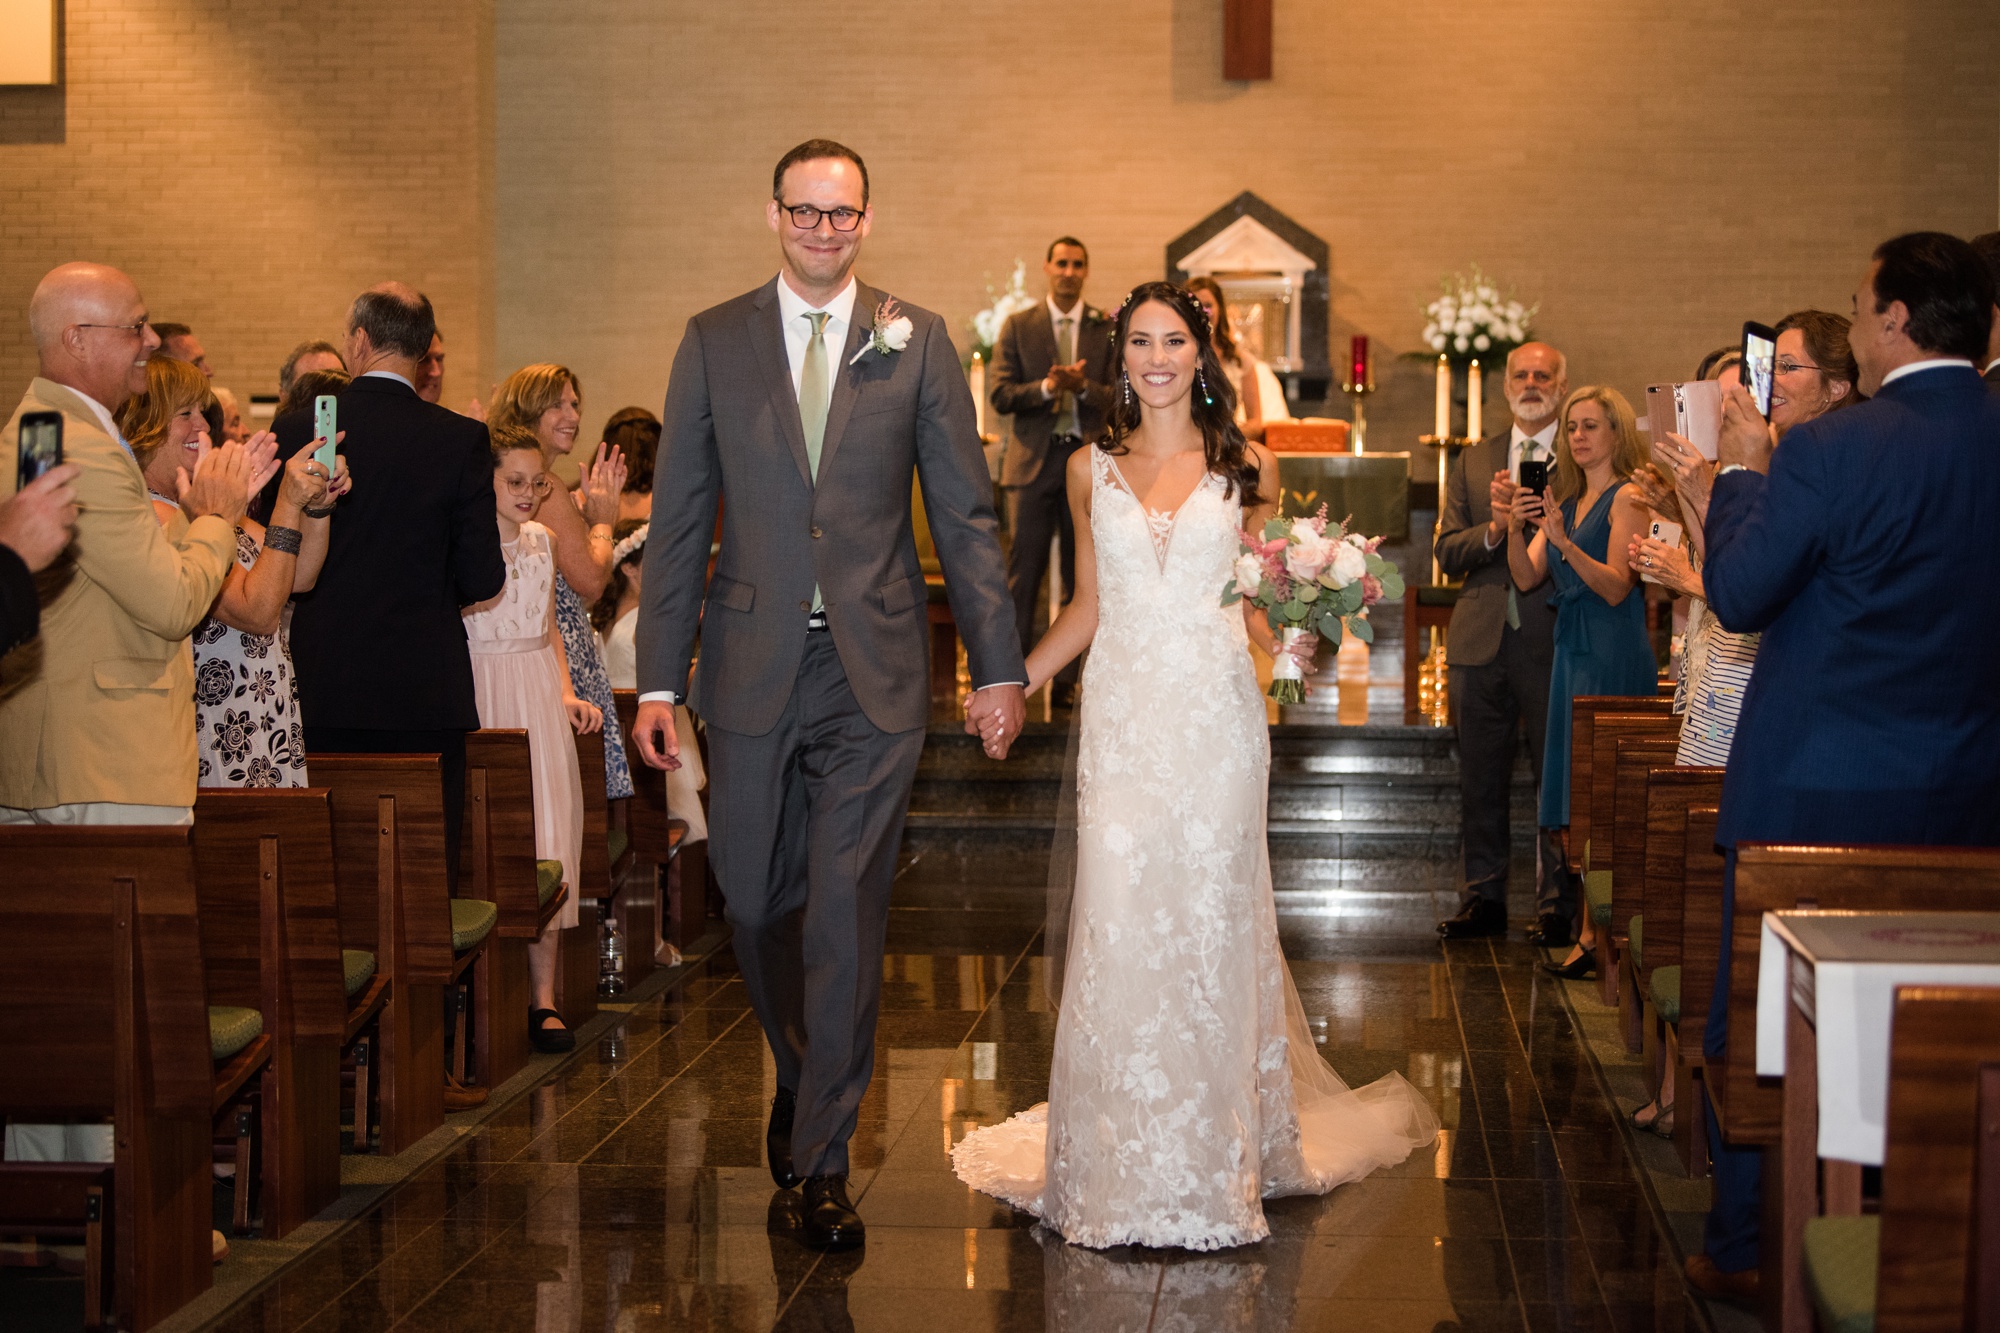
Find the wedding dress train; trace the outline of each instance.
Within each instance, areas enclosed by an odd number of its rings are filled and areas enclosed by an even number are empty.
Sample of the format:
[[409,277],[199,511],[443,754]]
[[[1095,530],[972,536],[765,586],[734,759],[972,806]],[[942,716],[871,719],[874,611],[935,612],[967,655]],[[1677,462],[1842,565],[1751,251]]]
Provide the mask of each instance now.
[[970,1134],[952,1152],[962,1180],[1037,1216],[1071,1242],[1096,1248],[1130,1244],[1209,1250],[1259,1241],[1269,1234],[1261,1199],[1326,1191],[1403,1159],[1437,1135],[1436,1114],[1398,1073],[1351,1090],[1319,1055],[1279,944],[1266,841],[1269,736],[1239,607],[1218,606],[1238,550],[1241,507],[1210,474],[1172,515],[1146,511],[1109,456],[1092,447],[1092,528],[1098,573],[1099,623],[1083,679],[1078,741],[1076,871],[1048,1102]]

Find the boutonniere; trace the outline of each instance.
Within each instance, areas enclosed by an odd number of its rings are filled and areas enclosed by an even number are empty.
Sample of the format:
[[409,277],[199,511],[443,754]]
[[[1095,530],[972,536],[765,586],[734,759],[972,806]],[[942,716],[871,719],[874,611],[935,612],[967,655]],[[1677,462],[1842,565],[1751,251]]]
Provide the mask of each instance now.
[[874,312],[870,341],[854,355],[849,364],[853,365],[869,352],[873,351],[886,355],[904,350],[913,335],[913,323],[908,317],[901,315],[894,298],[884,299]]

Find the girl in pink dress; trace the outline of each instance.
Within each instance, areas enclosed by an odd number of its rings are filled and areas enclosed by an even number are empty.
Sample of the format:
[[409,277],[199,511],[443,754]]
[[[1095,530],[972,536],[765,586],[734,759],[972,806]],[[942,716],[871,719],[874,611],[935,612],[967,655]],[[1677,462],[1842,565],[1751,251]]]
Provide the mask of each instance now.
[[528,952],[531,989],[530,1039],[538,1050],[555,1053],[573,1048],[573,1037],[555,1006],[555,978],[560,930],[577,924],[583,805],[576,751],[570,733],[591,734],[603,725],[599,709],[575,696],[554,608],[554,561],[549,531],[531,520],[550,488],[536,436],[518,428],[499,427],[492,432],[497,520],[509,577],[498,597],[463,609],[482,728],[526,729],[530,744],[537,858],[560,861],[571,896]]

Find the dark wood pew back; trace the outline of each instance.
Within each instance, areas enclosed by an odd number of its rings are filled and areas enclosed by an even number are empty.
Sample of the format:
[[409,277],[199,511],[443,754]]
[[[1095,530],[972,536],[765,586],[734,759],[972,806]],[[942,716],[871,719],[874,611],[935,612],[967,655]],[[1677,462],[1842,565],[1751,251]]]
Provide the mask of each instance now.
[[564,932],[562,943],[561,987],[558,994],[566,1022],[575,1027],[595,1015],[599,976],[599,902],[612,893],[608,847],[609,815],[605,773],[604,738],[600,733],[572,734],[577,754],[584,815],[578,883],[570,887],[578,909],[577,925]]
[[1756,1076],[1756,1012],[1763,912],[1799,908],[1831,910],[2000,911],[2000,847],[1809,846],[1743,843],[1737,849],[1728,1014],[1728,1054],[1720,1078],[1711,1064],[1709,1076],[1726,1139],[1735,1144],[1778,1144],[1782,1113],[1782,1081]]
[[[1673,768],[1678,736],[1653,734],[1618,738],[1614,751],[1612,803],[1614,828],[1611,867],[1614,872],[1612,929],[1615,936],[1625,936],[1631,915],[1643,912],[1648,844],[1648,776],[1656,770]],[[1646,941],[1650,955],[1651,921],[1647,921]]]
[[[627,954],[649,948],[657,958],[667,943],[683,948],[701,935],[706,926],[706,874],[705,851],[691,896],[686,886],[693,866],[681,867],[682,896],[691,906],[678,909],[667,900],[667,871],[686,828],[668,812],[665,774],[648,766],[640,756],[635,735],[637,691],[616,690],[613,697],[620,717],[635,794],[626,804],[627,827],[631,840],[632,861],[623,895],[632,905],[626,939]],[[650,895],[652,938],[643,940],[633,927],[645,923],[636,894]],[[680,736],[682,747],[697,746],[697,736]]]
[[339,1195],[339,1054],[347,1016],[334,872],[330,798],[325,788],[300,789],[203,789],[196,800],[195,840],[202,933],[210,1003],[256,1007],[263,1013],[265,1032],[273,1038],[271,1062],[263,1077],[262,1207],[266,1239],[278,1239],[331,1204]]
[[[1615,871],[1618,859],[1617,842],[1618,742],[1627,739],[1657,739],[1677,735],[1679,720],[1666,712],[1600,712],[1593,718],[1591,768],[1588,786],[1588,870],[1593,871]],[[1621,935],[1625,924],[1614,918],[1614,926]],[[1571,847],[1576,849],[1573,808]]]
[[1688,813],[1691,806],[1719,806],[1723,769],[1706,767],[1664,767],[1651,770],[1646,787],[1647,829],[1641,909],[1645,923],[1645,945],[1641,978],[1643,987],[1657,967],[1682,965]]
[[530,744],[526,730],[481,729],[467,734],[466,803],[462,837],[460,894],[494,902],[499,912],[494,932],[501,937],[531,940],[539,933],[533,792]]
[[1572,731],[1571,735],[1570,782],[1571,786],[1569,847],[1571,864],[1581,867],[1584,846],[1592,838],[1590,798],[1596,714],[1601,712],[1628,715],[1670,713],[1671,699],[1663,706],[1659,700],[1618,696],[1579,696],[1571,700]]
[[1682,1015],[1677,1030],[1681,1049],[1690,1060],[1701,1056],[1707,1016],[1712,1002],[1723,928],[1723,889],[1725,860],[1714,844],[1719,815],[1719,796],[1715,804],[1688,806],[1683,854],[1681,933],[1682,967]]
[[[0,828],[0,860],[11,882],[32,890],[11,901],[6,930],[0,930],[0,1001],[10,1016],[0,1066],[0,1104],[15,1121],[114,1118],[118,1128],[113,1193],[114,1307],[121,1327],[143,1330],[159,1322],[210,1287],[210,1123],[214,1080],[200,944],[193,848],[189,829],[172,827]],[[0,1164],[0,1219],[8,1216],[7,1167]]]

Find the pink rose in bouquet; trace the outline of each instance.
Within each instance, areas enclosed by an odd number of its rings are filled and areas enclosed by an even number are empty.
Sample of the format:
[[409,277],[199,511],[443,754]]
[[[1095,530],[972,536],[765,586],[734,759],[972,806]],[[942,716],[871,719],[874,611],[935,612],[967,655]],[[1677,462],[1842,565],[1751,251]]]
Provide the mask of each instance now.
[[1270,696],[1281,703],[1299,703],[1305,697],[1302,661],[1315,634],[1338,646],[1343,629],[1370,643],[1373,633],[1366,619],[1368,606],[1403,596],[1404,583],[1396,567],[1376,553],[1381,540],[1347,532],[1345,523],[1332,523],[1323,505],[1316,514],[1288,519],[1276,515],[1266,522],[1261,538],[1242,532],[1242,550],[1220,602],[1228,607],[1246,599],[1266,613],[1267,622],[1280,639],[1281,650],[1274,665]]

